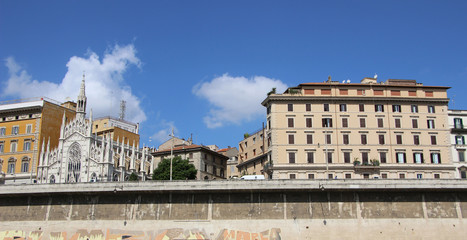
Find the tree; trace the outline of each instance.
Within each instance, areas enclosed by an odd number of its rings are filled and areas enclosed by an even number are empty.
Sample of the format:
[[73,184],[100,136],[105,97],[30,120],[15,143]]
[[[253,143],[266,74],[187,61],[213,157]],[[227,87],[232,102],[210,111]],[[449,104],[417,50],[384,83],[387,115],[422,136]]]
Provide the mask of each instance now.
[[129,177],[129,181],[138,181],[139,180],[138,176],[134,171]]
[[[189,160],[183,159],[179,156],[173,158],[172,165],[172,179],[177,180],[196,179],[197,170],[193,164],[189,163]],[[170,180],[170,158],[164,158],[158,165],[158,167],[154,170],[152,178],[154,180]]]

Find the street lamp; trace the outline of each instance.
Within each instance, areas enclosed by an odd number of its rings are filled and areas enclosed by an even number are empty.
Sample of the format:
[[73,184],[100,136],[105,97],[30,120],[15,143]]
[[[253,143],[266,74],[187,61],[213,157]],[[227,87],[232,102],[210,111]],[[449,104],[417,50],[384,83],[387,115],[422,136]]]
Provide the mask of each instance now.
[[168,136],[171,136],[171,151],[170,166],[170,181],[172,181],[172,173],[173,169],[172,171],[173,161],[173,153],[174,141],[173,143],[174,137],[174,130],[172,127],[172,131],[171,135]]

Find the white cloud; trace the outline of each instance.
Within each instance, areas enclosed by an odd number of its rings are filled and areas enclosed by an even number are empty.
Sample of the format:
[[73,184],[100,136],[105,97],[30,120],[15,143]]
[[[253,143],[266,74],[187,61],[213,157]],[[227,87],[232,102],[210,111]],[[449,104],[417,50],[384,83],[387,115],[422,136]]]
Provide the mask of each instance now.
[[4,96],[8,96],[20,98],[30,98],[33,92],[38,96],[44,96],[62,102],[66,100],[71,100],[76,101],[82,79],[83,71],[85,71],[87,106],[87,113],[92,109],[94,117],[105,116],[109,115],[114,117],[118,116],[121,99],[126,101],[126,119],[133,122],[142,122],[146,120],[146,116],[140,105],[140,99],[131,93],[131,88],[125,84],[123,75],[127,69],[132,66],[141,67],[141,61],[136,55],[136,48],[131,44],[124,46],[116,45],[105,52],[102,61],[96,53],[89,51],[86,58],[75,56],[71,57],[66,65],[68,70],[61,82],[57,83],[46,81],[39,81],[34,79],[23,69],[18,65],[12,57],[7,58],[5,64],[9,71],[10,76],[2,93]]
[[212,106],[208,115],[204,117],[204,121],[208,128],[215,128],[223,126],[227,124],[239,124],[243,121],[250,121],[261,115],[265,114],[265,110],[261,103],[266,97],[268,92],[275,87],[278,92],[284,91],[288,86],[279,80],[269,78],[261,76],[256,76],[249,79],[242,77],[233,77],[227,74],[215,78],[211,81],[198,84],[193,88],[193,93],[198,96],[207,100]]
[[159,130],[150,137],[157,143],[162,143],[170,139],[170,136],[172,132],[172,128],[174,131],[174,135],[177,135],[178,130],[177,129],[173,121],[167,121],[163,120],[159,123],[160,127]]

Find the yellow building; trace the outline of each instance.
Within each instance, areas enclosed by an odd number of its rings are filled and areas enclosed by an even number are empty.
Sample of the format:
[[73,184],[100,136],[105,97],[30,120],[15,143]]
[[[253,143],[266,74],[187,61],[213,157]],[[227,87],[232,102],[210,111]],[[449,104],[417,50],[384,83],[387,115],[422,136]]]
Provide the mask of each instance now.
[[93,121],[92,133],[97,135],[101,137],[105,136],[108,137],[109,135],[112,140],[127,143],[132,147],[135,142],[135,145],[139,145],[140,138],[139,131],[139,124],[132,123],[127,121],[108,116],[104,117],[98,118]]
[[267,176],[266,172],[264,171],[264,167],[267,162],[267,144],[265,136],[266,130],[263,123],[263,127],[259,130],[251,134],[245,134],[243,140],[239,142],[238,163],[237,167],[238,169],[239,176],[246,175],[263,175]]
[[58,102],[43,97],[30,99],[8,101],[0,103],[0,156],[1,174],[0,181],[7,183],[31,183],[36,179],[39,156],[39,152],[43,141],[50,142],[50,147],[57,147],[60,135],[60,128],[64,112],[67,119],[72,119],[76,116],[76,111],[60,105]]
[[319,83],[304,83],[289,89],[282,94],[270,93],[262,103],[267,109],[267,129],[268,163],[265,170],[275,179],[374,178],[453,178],[455,170],[450,155],[448,108],[447,87],[426,86],[413,80],[389,80],[380,83],[374,78],[365,78],[359,83],[341,83],[330,80]]

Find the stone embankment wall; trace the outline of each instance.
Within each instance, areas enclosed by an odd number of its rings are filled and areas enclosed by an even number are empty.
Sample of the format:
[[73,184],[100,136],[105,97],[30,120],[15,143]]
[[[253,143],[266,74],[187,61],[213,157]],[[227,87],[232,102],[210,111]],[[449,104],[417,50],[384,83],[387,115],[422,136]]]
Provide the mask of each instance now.
[[141,239],[156,240],[201,239],[231,240],[319,239],[462,239],[467,235],[467,184],[457,181],[403,181],[398,183],[381,181],[368,184],[362,181],[298,181],[234,182],[180,182],[159,184],[155,182],[143,183],[125,183],[44,185],[0,186],[0,239],[54,240]]

